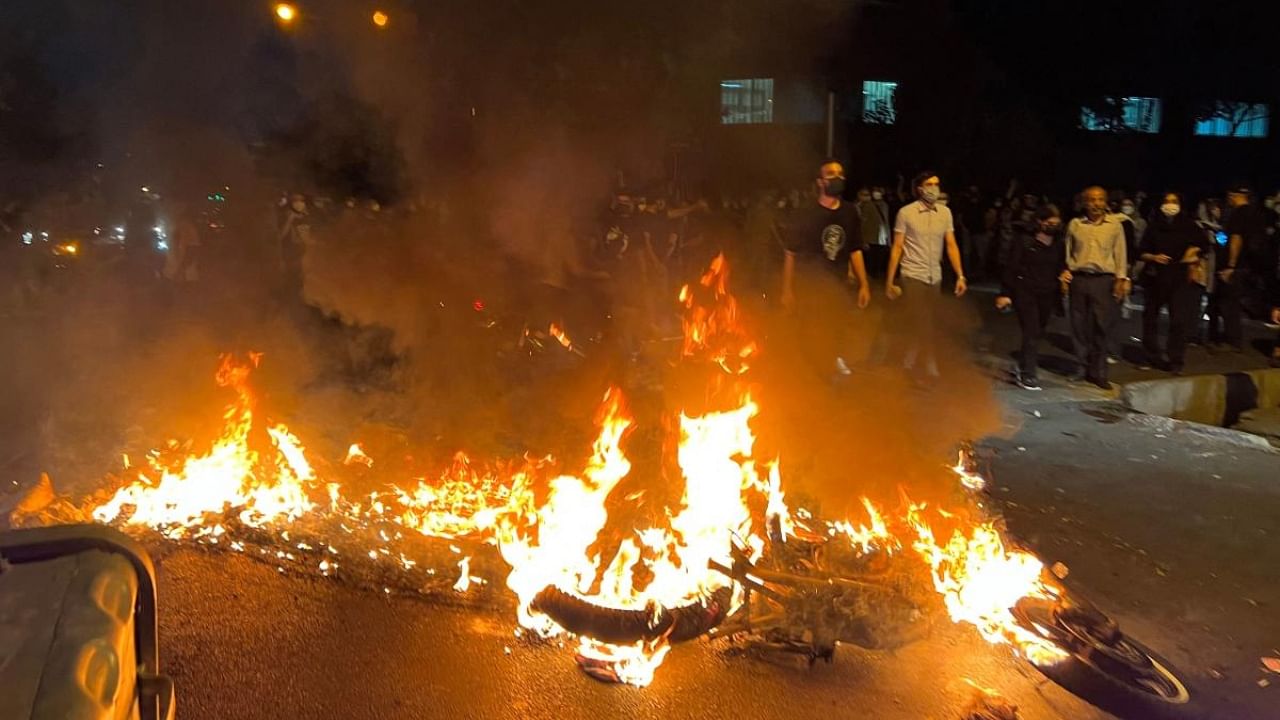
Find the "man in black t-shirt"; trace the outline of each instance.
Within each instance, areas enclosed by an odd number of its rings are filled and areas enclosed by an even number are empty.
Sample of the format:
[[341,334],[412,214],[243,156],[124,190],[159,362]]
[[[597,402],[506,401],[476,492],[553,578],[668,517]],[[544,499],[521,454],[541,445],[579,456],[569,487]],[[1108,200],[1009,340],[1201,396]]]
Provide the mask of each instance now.
[[1244,297],[1253,289],[1260,277],[1258,265],[1265,252],[1267,223],[1261,210],[1250,203],[1250,189],[1245,186],[1236,186],[1227,192],[1228,213],[1224,229],[1228,237],[1227,245],[1218,247],[1217,256],[1218,280],[1214,293],[1214,304],[1223,321],[1223,332],[1219,333],[1216,317],[1211,319],[1209,331],[1211,344],[1217,344],[1217,349],[1242,352],[1244,343],[1242,323]]
[[838,374],[847,375],[851,370],[842,354],[848,322],[849,296],[846,284],[850,279],[857,283],[857,306],[864,309],[870,301],[870,291],[863,254],[864,246],[860,230],[861,221],[855,205],[844,203],[841,198],[845,186],[844,170],[839,162],[829,161],[820,166],[816,184],[820,195],[814,205],[796,210],[783,229],[785,252],[781,301],[784,309],[797,315],[796,329],[800,333],[799,344],[816,366],[820,374],[830,372],[832,365]]
[[865,245],[861,236],[861,220],[856,206],[842,201],[845,182],[843,166],[838,162],[832,161],[822,164],[817,182],[819,196],[815,205],[797,210],[787,223],[784,234],[786,248],[783,271],[782,304],[790,310],[795,306],[797,292],[804,293],[806,280],[796,281],[797,272],[822,270],[842,281],[856,280],[858,287],[858,307],[865,308],[871,299],[863,255]]

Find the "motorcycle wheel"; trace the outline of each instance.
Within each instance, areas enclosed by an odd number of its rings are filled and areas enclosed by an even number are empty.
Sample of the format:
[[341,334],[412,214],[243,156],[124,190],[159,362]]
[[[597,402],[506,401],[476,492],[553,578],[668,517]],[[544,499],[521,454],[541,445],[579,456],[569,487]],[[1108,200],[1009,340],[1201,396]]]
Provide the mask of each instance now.
[[664,637],[671,642],[683,642],[707,633],[725,619],[731,602],[730,588],[723,588],[714,592],[703,601],[676,608],[662,608],[656,613],[645,610],[629,610],[605,607],[550,585],[540,592],[531,603],[531,609],[545,614],[566,630],[577,635],[616,645],[632,644]]
[[1051,640],[1069,652],[1068,658],[1054,664],[1036,666],[1039,671],[1062,687],[1092,704],[1124,720],[1190,720],[1204,716],[1204,708],[1197,692],[1173,664],[1150,648],[1124,633],[1109,617],[1089,606],[1056,607],[1046,604],[1031,606],[1021,605],[1014,611],[1026,627]]

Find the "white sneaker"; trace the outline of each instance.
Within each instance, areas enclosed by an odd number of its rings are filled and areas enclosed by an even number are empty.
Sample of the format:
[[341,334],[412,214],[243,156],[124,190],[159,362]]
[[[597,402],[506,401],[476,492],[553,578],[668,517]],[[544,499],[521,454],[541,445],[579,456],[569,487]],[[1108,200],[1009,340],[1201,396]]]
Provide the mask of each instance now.
[[836,372],[843,376],[848,376],[852,374],[852,371],[842,357],[837,357],[835,362]]

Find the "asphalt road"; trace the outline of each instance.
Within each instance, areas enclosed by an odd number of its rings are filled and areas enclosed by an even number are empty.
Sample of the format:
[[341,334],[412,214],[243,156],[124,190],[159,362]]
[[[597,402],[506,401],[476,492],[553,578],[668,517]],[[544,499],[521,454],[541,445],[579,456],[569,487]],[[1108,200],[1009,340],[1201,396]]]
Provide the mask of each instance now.
[[1008,394],[1011,421],[1021,425],[1012,438],[987,440],[992,480],[990,491],[1013,533],[1049,562],[1062,561],[1070,568],[1069,581],[1129,631],[1182,669],[1207,701],[1207,717],[1229,719],[1280,718],[1280,676],[1264,672],[1259,658],[1280,653],[1280,453],[1238,444],[1230,432],[1127,413],[1113,403],[1062,401],[1062,388],[1047,388],[1045,393]]
[[[771,661],[728,652],[723,645],[697,642],[677,648],[646,690],[601,684],[578,672],[569,649],[515,639],[511,612],[475,600],[389,596],[330,579],[278,572],[275,566],[233,554],[167,545],[160,552],[162,657],[177,683],[182,718],[674,717],[799,717],[954,718],[972,692],[964,677],[996,690],[1019,706],[1023,719],[1107,717],[966,628],[947,625],[925,640],[890,654],[843,648],[832,666]],[[1070,583],[1188,675],[1207,708],[1205,717],[1238,720],[1280,718],[1280,686],[1261,687],[1260,657],[1280,654],[1280,456],[1186,429],[1124,416],[1093,390],[1056,386],[1052,375],[1043,394],[1002,390],[1011,425],[1007,437],[986,440],[992,495],[1014,533],[1050,561],[1061,560],[1071,568]],[[221,338],[148,345],[148,358],[128,351],[130,336],[106,322],[60,334],[43,325],[5,323],[7,390],[1,399],[5,474],[27,482],[49,467],[62,488],[99,481],[103,458],[113,457],[134,431],[188,435],[220,398],[190,378],[191,346],[219,348]],[[170,400],[129,413],[132,386],[119,378],[149,377],[150,397]],[[105,421],[100,407],[131,420],[120,428]],[[139,372],[159,364],[176,368],[171,377]],[[996,338],[1008,345],[1008,319],[997,320]],[[1198,371],[1214,371],[1218,360],[1204,356]]]
[[[1019,706],[1022,719],[1110,717],[1049,682],[1003,648],[988,646],[968,627],[948,625],[922,641],[890,654],[843,647],[831,666],[744,656],[721,643],[696,642],[677,647],[648,689],[613,686],[591,680],[576,669],[570,649],[515,638],[510,614],[474,597],[436,600],[369,592],[334,580],[279,572],[274,566],[234,554],[170,547],[160,560],[164,664],[177,682],[183,718],[350,717],[734,717],[767,718],[824,714],[886,718],[953,718],[973,693],[964,677],[996,690]],[[1279,455],[1187,429],[1126,415],[1106,402],[1066,400],[1051,393],[1006,396],[1017,433],[985,442],[992,497],[1008,519],[1011,531],[1050,561],[1063,560],[1070,569],[1069,582],[1187,675],[1208,718],[1243,720],[1278,718],[1276,688],[1260,686],[1259,656],[1273,655],[1280,640],[1280,586],[1274,568],[1280,567]]]
[[163,664],[178,685],[180,718],[189,719],[310,717],[375,718],[569,718],[630,717],[695,718],[718,717],[766,718],[830,716],[896,719],[952,718],[973,692],[964,677],[996,690],[1020,707],[1023,719],[1106,717],[1043,678],[1003,649],[991,647],[967,629],[948,626],[926,640],[890,654],[841,647],[833,664],[810,667],[800,660],[771,661],[727,652],[724,643],[694,642],[675,648],[651,685],[645,689],[598,683],[577,670],[571,649],[513,638],[513,617],[501,612],[361,591],[328,579],[279,574],[274,567],[238,555],[185,549],[167,556],[161,564]]

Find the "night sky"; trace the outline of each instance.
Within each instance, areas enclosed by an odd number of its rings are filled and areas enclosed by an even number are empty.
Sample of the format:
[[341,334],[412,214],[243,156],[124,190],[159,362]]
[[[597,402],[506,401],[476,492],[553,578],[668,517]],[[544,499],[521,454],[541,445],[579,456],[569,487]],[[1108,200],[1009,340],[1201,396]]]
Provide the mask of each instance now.
[[[847,88],[870,74],[902,79],[905,110],[900,137],[915,150],[867,161],[874,166],[908,165],[935,157],[966,167],[1003,150],[978,129],[1011,125],[1041,151],[1010,163],[1040,166],[1053,160],[1053,148],[1075,141],[1076,107],[1112,93],[1163,96],[1174,117],[1191,115],[1204,99],[1280,100],[1280,82],[1271,48],[1280,20],[1275,3],[1120,2],[1096,4],[960,0],[729,2],[604,5],[585,2],[524,3],[514,0],[363,3],[319,0],[300,4],[300,20],[286,31],[275,22],[270,3],[176,3],[159,0],[17,0],[0,11],[0,192],[22,194],[66,184],[99,161],[117,167],[126,159],[171,166],[172,154],[193,146],[248,149],[259,171],[284,178],[353,185],[371,195],[396,196],[407,185],[479,168],[551,132],[563,132],[594,152],[645,155],[674,142],[715,134],[714,88],[719,77],[796,75],[818,87]],[[380,31],[368,19],[377,4],[392,20]],[[1180,159],[1198,168],[1214,161],[1198,152]],[[1275,144],[1266,141],[1264,156],[1275,156]]]

